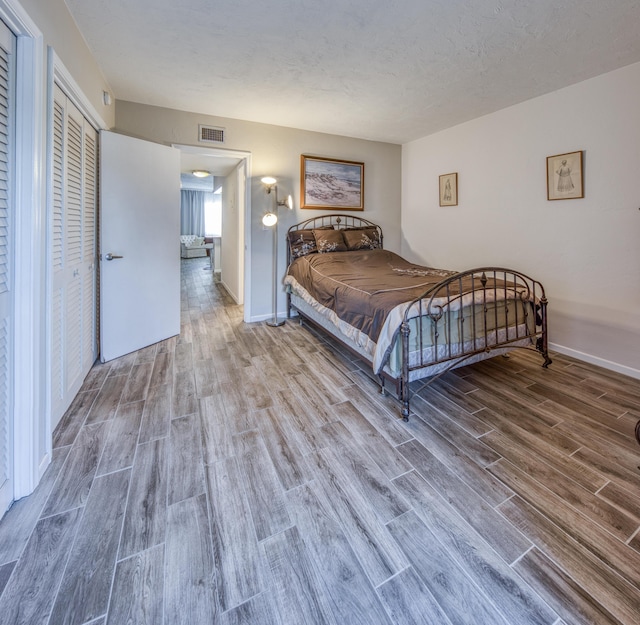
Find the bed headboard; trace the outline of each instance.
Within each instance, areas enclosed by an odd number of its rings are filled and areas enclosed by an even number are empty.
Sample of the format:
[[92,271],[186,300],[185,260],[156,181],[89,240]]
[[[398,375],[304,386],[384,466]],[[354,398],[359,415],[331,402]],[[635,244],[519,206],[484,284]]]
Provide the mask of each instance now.
[[330,214],[328,215],[323,215],[311,218],[290,227],[289,231],[305,229],[312,229],[331,225],[336,229],[344,228],[363,227],[372,227],[377,229],[382,236],[382,230],[380,226],[366,219],[350,214]]
[[336,229],[359,228],[375,228],[378,233],[380,247],[383,248],[383,234],[382,229],[379,225],[361,217],[351,214],[329,214],[310,218],[302,222],[293,225],[288,229],[287,236],[287,264],[291,263],[290,233],[300,230],[311,230],[330,226]]

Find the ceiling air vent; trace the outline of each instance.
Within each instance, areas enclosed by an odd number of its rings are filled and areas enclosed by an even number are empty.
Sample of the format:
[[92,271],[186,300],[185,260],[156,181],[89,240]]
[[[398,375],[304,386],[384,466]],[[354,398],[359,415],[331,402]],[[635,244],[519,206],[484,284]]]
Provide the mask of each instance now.
[[200,142],[221,144],[225,141],[224,137],[225,129],[221,127],[207,126],[203,125],[199,125],[199,140]]

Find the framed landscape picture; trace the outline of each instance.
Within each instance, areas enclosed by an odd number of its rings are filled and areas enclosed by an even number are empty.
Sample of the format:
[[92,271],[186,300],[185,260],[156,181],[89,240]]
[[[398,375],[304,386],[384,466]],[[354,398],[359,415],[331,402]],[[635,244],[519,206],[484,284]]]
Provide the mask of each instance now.
[[301,155],[301,197],[300,206],[304,209],[336,209],[360,211],[364,210],[364,163],[349,161]]
[[455,173],[444,174],[439,176],[439,206],[457,206],[458,202],[458,175],[456,171]]
[[583,171],[582,151],[576,151],[547,157],[547,200],[577,199],[584,197]]

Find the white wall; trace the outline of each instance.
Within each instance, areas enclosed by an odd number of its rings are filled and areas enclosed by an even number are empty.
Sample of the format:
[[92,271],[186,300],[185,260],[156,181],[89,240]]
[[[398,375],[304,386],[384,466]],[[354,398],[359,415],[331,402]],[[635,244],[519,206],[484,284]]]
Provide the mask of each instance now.
[[241,303],[243,299],[243,294],[241,290],[242,281],[239,275],[239,265],[238,242],[240,234],[239,204],[238,200],[239,190],[239,169],[244,169],[244,162],[224,178],[222,193],[222,234],[220,256],[221,282],[236,303]]
[[[277,177],[280,198],[292,193],[296,206],[294,211],[279,210],[279,274],[284,275],[286,258],[284,240],[287,228],[297,222],[327,211],[300,210],[300,154],[306,154],[365,162],[365,211],[358,214],[383,226],[385,247],[394,251],[400,251],[400,226],[401,146],[226,118],[215,117],[122,101],[116,101],[116,131],[161,143],[187,145],[197,145],[198,129],[199,124],[225,127],[226,149],[251,152],[251,215],[250,232],[251,258],[247,273],[251,277],[250,308],[249,314],[253,321],[271,317],[272,305],[271,267],[272,231],[263,229],[261,219],[272,199],[265,191],[259,179],[268,175]],[[279,291],[278,312],[285,312],[285,291]]]
[[[640,133],[640,64],[635,64],[404,145],[402,152],[402,251],[405,256],[428,265],[457,269],[493,264],[516,268],[540,280],[548,291],[551,341],[555,349],[640,377]],[[585,199],[546,201],[546,156],[584,149]],[[438,207],[438,175],[451,172],[459,172],[459,206]]]

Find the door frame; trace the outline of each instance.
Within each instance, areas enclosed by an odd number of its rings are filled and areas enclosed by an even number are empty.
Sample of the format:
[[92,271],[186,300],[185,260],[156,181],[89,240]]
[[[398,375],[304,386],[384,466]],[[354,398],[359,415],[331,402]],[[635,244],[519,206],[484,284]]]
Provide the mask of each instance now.
[[18,499],[32,492],[49,461],[43,417],[45,405],[44,325],[42,314],[44,295],[45,204],[43,186],[43,144],[42,140],[44,113],[43,72],[43,34],[16,0],[0,0],[0,17],[17,37],[15,164],[15,201],[17,206],[31,206],[32,211],[16,211],[14,225],[13,281],[14,287],[14,367],[13,430],[13,500]]
[[189,154],[199,154],[209,157],[215,156],[237,158],[244,162],[245,179],[244,192],[244,205],[239,212],[242,221],[239,228],[240,236],[238,243],[239,250],[244,248],[243,261],[241,270],[243,274],[243,319],[246,323],[251,321],[251,265],[250,261],[251,255],[251,160],[252,156],[251,152],[221,148],[175,144],[171,146]]

